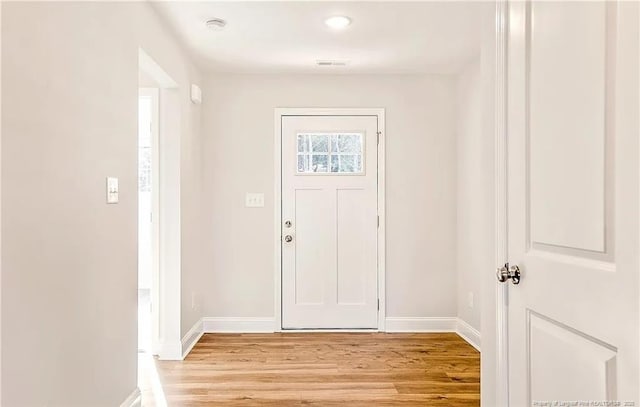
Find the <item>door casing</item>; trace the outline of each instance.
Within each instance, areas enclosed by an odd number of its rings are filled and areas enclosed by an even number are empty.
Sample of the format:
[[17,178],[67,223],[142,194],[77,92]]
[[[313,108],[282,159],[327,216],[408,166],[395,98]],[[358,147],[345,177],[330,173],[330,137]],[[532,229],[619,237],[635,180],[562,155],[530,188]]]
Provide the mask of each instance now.
[[159,91],[159,97],[157,177],[158,185],[157,213],[158,235],[158,259],[157,300],[158,340],[153,351],[162,360],[180,360],[184,359],[180,331],[180,283],[181,279],[180,258],[180,194],[175,192],[180,190],[180,138],[173,136],[181,134],[180,124],[181,120],[180,95],[178,83],[143,49],[139,47],[138,58],[139,70],[152,79]]
[[160,286],[159,282],[160,272],[160,229],[159,220],[160,204],[159,200],[160,194],[160,188],[159,171],[160,167],[159,158],[159,150],[160,88],[139,88],[139,97],[146,97],[151,99],[152,107],[152,121],[151,125],[152,145],[151,172],[152,185],[151,186],[151,231],[152,244],[151,247],[151,268],[150,272],[151,276],[151,309],[150,313],[151,319],[151,354],[158,355],[160,348],[160,314],[159,310],[160,298]]
[[[494,137],[495,171],[494,175],[495,189],[495,263],[497,267],[508,261],[507,184],[507,138],[507,47],[508,13],[508,1],[496,0],[495,5],[495,61],[494,84]],[[488,384],[496,390],[495,400],[497,407],[507,407],[509,403],[509,395],[507,302],[508,285],[497,283],[493,270],[484,277],[493,279],[495,290],[483,292],[484,298],[495,297],[495,309],[485,308],[483,312],[494,314],[496,322],[496,343],[483,345],[483,349],[493,346],[488,352],[491,358],[491,352],[495,352],[494,358],[496,377],[482,377],[481,380],[495,381]]]
[[[282,332],[282,194],[282,116],[376,116],[378,123],[379,139],[377,152],[378,156],[377,181],[377,199],[379,222],[379,226],[377,230],[377,243],[378,247],[377,264],[378,297],[379,301],[378,312],[378,331],[385,332],[385,307],[385,222],[385,112],[384,108],[276,108],[274,119],[275,124],[274,141],[274,176],[275,180],[274,193],[274,298],[274,313],[275,319],[274,332]],[[350,331],[341,328],[340,332]],[[305,332],[314,331],[305,329]],[[322,329],[323,332],[330,331]],[[286,330],[290,332],[296,330]]]

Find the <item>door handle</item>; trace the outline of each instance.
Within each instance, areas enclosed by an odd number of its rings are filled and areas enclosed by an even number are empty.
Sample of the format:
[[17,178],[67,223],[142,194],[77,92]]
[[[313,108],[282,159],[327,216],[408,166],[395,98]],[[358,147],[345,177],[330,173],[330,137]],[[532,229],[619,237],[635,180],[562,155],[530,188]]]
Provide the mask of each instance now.
[[284,238],[285,242],[289,243],[292,242],[293,238],[291,235],[286,235]]
[[509,265],[509,263],[505,263],[505,265],[501,267],[497,268],[496,276],[499,282],[503,283],[510,279],[514,285],[520,284],[521,275],[519,267],[516,265]]

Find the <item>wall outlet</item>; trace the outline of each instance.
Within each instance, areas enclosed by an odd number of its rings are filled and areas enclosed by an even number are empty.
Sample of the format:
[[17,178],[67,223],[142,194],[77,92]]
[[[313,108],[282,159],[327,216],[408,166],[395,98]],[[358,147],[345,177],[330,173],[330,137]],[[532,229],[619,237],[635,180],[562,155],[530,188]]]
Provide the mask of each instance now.
[[248,207],[264,207],[265,202],[264,197],[264,193],[246,193],[245,202],[245,206]]
[[473,292],[468,292],[468,307],[470,308],[474,308],[474,296]]

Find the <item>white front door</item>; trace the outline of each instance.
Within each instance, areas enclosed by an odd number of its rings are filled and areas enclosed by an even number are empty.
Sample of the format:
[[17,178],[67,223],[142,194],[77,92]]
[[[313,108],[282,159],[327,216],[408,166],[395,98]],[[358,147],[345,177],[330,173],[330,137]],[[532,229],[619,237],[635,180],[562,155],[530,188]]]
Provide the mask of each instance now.
[[[624,403],[607,405],[639,405],[639,217],[639,126],[638,3],[632,2],[514,2],[509,5],[508,62],[508,253],[510,264],[519,266],[522,278],[518,286],[508,282],[509,389],[510,407],[566,405],[606,405],[598,402],[618,400]],[[558,401],[582,402],[587,404],[552,404]]]
[[286,329],[377,328],[377,135],[378,129],[377,116],[282,116],[282,328]]

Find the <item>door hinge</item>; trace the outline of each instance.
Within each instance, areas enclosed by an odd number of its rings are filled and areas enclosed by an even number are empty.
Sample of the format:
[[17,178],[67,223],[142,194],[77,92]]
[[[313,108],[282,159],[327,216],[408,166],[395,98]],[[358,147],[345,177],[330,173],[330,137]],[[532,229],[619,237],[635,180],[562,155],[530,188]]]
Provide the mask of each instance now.
[[380,308],[380,301],[378,298],[377,303],[377,309],[379,312]]
[[379,146],[380,139],[382,132],[378,131],[377,134],[377,143]]
[[377,226],[379,229],[380,223],[380,217],[378,214],[377,219]]

